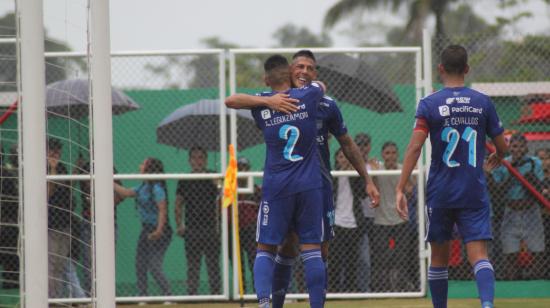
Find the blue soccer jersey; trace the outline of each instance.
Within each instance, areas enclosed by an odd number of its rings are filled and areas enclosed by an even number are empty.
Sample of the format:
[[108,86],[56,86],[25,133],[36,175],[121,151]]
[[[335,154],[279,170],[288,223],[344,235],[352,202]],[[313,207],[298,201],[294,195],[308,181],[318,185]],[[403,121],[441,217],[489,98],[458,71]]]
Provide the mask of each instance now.
[[432,150],[430,171],[428,179],[427,198],[428,207],[439,208],[473,208],[487,206],[489,202],[483,169],[486,135],[493,138],[501,134],[503,130],[494,106],[488,96],[466,87],[459,87],[455,88],[445,88],[422,99],[418,106],[416,115],[417,121],[424,121],[429,131]]
[[347,133],[347,128],[345,124],[341,113],[335,101],[330,96],[324,96],[319,105],[317,119],[317,141],[319,154],[321,161],[321,171],[323,178],[323,215],[325,231],[323,241],[331,240],[334,236],[333,228],[335,217],[333,190],[330,161],[330,153],[328,143],[329,133],[336,137],[339,137]]
[[[297,111],[290,114],[286,114],[263,107],[252,108],[252,113],[257,125],[263,132],[266,145],[266,156],[262,189],[262,199],[267,201],[288,196],[296,193],[318,188],[322,185],[316,138],[317,133],[316,120],[319,102],[323,96],[323,92],[318,84],[314,83],[309,86],[291,89],[287,92],[291,97],[299,100]],[[269,92],[261,95],[273,95],[277,92]]]
[[330,162],[330,154],[328,142],[329,133],[336,137],[339,137],[347,133],[347,128],[344,122],[341,112],[333,99],[328,96],[324,96],[319,104],[317,119],[317,141],[320,157],[321,155],[321,170],[324,177],[331,181],[332,178],[330,174],[331,169]]

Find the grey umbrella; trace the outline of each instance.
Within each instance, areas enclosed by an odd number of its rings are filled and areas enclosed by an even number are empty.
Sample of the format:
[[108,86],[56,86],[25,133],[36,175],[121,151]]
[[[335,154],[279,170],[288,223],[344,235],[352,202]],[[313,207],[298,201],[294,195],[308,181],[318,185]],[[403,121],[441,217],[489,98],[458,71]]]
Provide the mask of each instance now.
[[317,62],[319,73],[318,79],[326,83],[328,88],[327,92],[332,95],[337,99],[343,101],[367,108],[380,113],[395,112],[401,112],[402,109],[387,80],[380,74],[368,66],[368,64],[360,59],[343,54],[330,54],[319,58]]
[[[156,130],[157,136],[157,143],[168,145],[183,149],[188,149],[194,146],[200,146],[207,150],[216,151],[220,150],[219,138],[220,134],[219,126],[220,104],[220,100],[204,99],[197,102],[183,106],[177,109],[161,121]],[[263,142],[263,137],[261,131],[257,128],[250,111],[246,110],[237,110],[237,148],[243,149]],[[229,116],[227,122],[229,129]]]
[[[74,118],[81,118],[89,115],[89,82],[85,79],[68,79],[55,82],[48,85],[46,89],[46,102],[47,110],[53,115],[68,116]],[[121,91],[112,87],[112,111],[115,115],[124,113],[130,111],[139,109],[141,107],[129,97]]]

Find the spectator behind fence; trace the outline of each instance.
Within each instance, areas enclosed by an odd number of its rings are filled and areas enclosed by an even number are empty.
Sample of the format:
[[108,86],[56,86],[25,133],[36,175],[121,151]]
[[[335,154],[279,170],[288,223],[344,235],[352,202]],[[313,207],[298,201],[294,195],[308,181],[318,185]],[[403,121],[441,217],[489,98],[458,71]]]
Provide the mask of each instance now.
[[[545,246],[544,232],[540,208],[537,202],[515,177],[511,175],[505,166],[500,166],[492,171],[493,179],[500,189],[500,192],[505,194],[504,202],[505,210],[501,228],[502,249],[504,254],[504,270],[506,279],[515,279],[520,278],[517,271],[520,265],[524,266],[528,264],[518,264],[518,258],[523,247],[524,253],[533,253],[533,264],[530,264],[531,272],[527,271],[527,278],[536,278],[540,276]],[[511,136],[509,148],[511,156],[506,158],[534,187],[541,187],[544,176],[540,160],[536,157],[528,155],[527,140],[522,134],[518,133]]]
[[[48,282],[49,298],[55,298],[62,297],[64,292],[65,270],[67,263],[67,258],[70,252],[71,234],[71,218],[73,207],[72,195],[70,182],[62,181],[47,181],[48,210],[48,270],[49,284]],[[60,141],[56,139],[50,138],[47,145],[47,165],[49,175],[58,175],[67,174],[68,171],[64,164],[60,161],[61,157],[62,145]]]
[[[114,184],[116,193],[124,197],[135,197],[136,201],[136,207],[139,212],[142,228],[138,241],[136,253],[136,267],[137,285],[139,296],[148,296],[148,273],[150,272],[160,288],[163,295],[171,295],[170,285],[162,269],[164,256],[171,240],[172,232],[169,222],[167,209],[168,205],[168,201],[166,184],[164,180],[146,180],[139,185],[131,189],[123,187],[118,184]],[[147,158],[139,166],[141,174],[155,174],[164,173],[163,165],[161,161],[155,158]]]
[[[330,292],[359,292],[361,288],[360,286],[363,281],[357,272],[360,249],[359,241],[364,233],[365,221],[363,218],[361,203],[366,194],[364,190],[364,184],[361,178],[355,177],[342,176],[337,178],[334,182],[335,214],[335,222],[334,227],[335,237],[332,252],[329,256],[329,261],[330,265],[328,278]],[[342,149],[338,149],[335,154],[335,170],[353,170],[352,166],[343,153]]]
[[[414,286],[410,283],[414,280],[409,275],[409,269],[410,265],[407,259],[410,258],[411,245],[414,245],[414,241],[415,233],[411,232],[409,226],[405,220],[399,217],[395,209],[396,198],[395,195],[395,188],[399,180],[399,175],[389,175],[385,176],[375,176],[375,182],[380,191],[381,198],[380,206],[375,209],[374,227],[373,230],[375,235],[372,240],[371,247],[376,253],[373,263],[373,283],[376,283],[378,291],[402,291],[406,289],[414,289]],[[401,164],[397,163],[399,157],[397,145],[391,141],[383,143],[381,154],[384,162],[380,165],[380,170],[396,170],[401,168]],[[405,188],[407,195],[411,194],[413,186],[410,178]]]
[[0,184],[0,265],[3,269],[2,272],[0,289],[10,289],[19,287],[19,258],[17,249],[19,236],[19,214],[19,207],[18,168],[18,158],[17,143],[10,148],[9,156],[7,158],[3,156],[0,172]]
[[540,162],[544,162],[544,160],[550,157],[550,149],[548,148],[540,148],[535,151],[535,156],[539,158],[542,161]]
[[[220,210],[217,200],[219,195],[217,183],[210,179],[194,179],[192,180],[180,180],[177,185],[175,207],[175,212],[178,235],[185,239],[184,244],[187,263],[187,290],[189,295],[196,295],[198,290],[200,273],[201,259],[203,255],[205,256],[210,288],[210,294],[221,294],[221,282],[219,262],[221,245],[220,228]],[[193,173],[212,173],[206,168],[207,162],[207,152],[203,148],[196,146],[189,149],[189,163]]]
[[[546,280],[550,279],[550,208],[543,208],[543,221],[545,232],[545,255],[544,259],[546,263],[543,268],[544,268],[544,276]],[[542,162],[543,169],[544,173],[544,180],[542,186],[542,193],[545,198],[550,199],[550,149],[546,149],[547,154]]]
[[[361,292],[369,292],[371,281],[371,271],[372,269],[371,264],[372,260],[370,247],[373,234],[373,222],[375,213],[375,209],[371,205],[372,203],[368,195],[360,201],[365,221],[365,228],[364,226],[360,246],[360,258],[358,270],[359,274],[358,275],[362,281],[359,285]],[[371,138],[369,134],[365,133],[359,133],[355,136],[354,140],[358,147],[366,163],[366,168],[368,172],[379,168],[380,162],[375,158],[371,158],[369,157],[371,149]]]

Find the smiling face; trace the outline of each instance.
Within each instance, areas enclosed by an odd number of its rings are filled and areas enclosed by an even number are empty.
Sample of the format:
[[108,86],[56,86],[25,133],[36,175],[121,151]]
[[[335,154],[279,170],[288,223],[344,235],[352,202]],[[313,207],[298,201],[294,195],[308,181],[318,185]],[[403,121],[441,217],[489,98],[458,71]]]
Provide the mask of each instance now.
[[301,56],[294,59],[291,66],[291,79],[293,87],[302,87],[307,85],[317,78],[316,64],[314,60],[308,57]]

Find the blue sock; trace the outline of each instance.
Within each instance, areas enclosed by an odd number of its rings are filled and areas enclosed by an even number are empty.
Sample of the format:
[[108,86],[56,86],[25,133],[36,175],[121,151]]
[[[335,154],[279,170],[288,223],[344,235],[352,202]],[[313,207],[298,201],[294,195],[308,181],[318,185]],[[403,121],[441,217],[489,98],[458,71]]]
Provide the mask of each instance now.
[[447,267],[434,267],[430,266],[428,273],[428,280],[432,298],[432,301],[434,308],[447,308],[448,284],[448,272]]
[[274,258],[274,254],[268,251],[261,250],[257,250],[254,266],[254,284],[258,300],[261,307],[269,307],[269,302],[271,291],[272,286],[274,265],[275,265]]
[[302,251],[301,256],[304,265],[306,284],[308,289],[310,305],[311,308],[321,308],[324,304],[325,282],[325,266],[322,259],[320,249],[314,249],[310,250]]
[[474,272],[477,284],[480,300],[482,304],[482,308],[491,308],[493,307],[495,288],[495,279],[493,267],[489,261],[485,259],[481,259],[474,266]]
[[275,263],[273,279],[272,294],[272,308],[282,308],[283,306],[287,291],[290,283],[292,268],[295,262],[295,258],[283,256],[283,255],[278,254],[275,258]]

